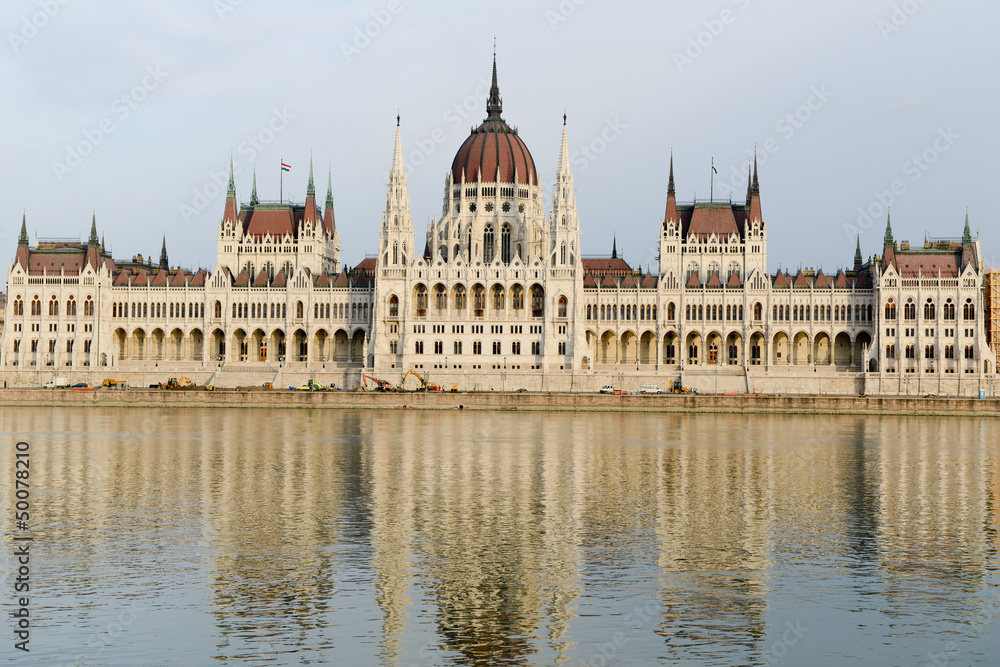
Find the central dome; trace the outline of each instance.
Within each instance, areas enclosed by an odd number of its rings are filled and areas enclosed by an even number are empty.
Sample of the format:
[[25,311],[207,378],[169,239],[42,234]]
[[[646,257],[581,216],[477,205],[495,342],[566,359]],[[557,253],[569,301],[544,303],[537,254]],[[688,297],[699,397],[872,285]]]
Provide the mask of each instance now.
[[487,106],[487,118],[466,140],[456,154],[452,166],[452,176],[455,183],[462,182],[464,172],[466,182],[476,182],[482,173],[482,183],[514,183],[516,173],[516,182],[525,185],[538,185],[538,180],[534,162],[530,152],[515,130],[501,118],[502,105],[497,82],[496,63],[494,58],[492,86]]

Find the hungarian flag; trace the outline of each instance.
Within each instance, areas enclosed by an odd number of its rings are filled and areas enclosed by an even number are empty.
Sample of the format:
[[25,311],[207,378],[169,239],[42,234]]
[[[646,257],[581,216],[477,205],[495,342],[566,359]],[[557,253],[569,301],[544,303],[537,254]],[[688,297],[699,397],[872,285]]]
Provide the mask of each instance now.
[[282,161],[281,164],[281,170],[285,172],[286,172],[290,171],[291,167],[287,164]]
[[716,174],[718,173],[716,168],[714,164],[714,159],[712,162],[712,169],[714,174]]

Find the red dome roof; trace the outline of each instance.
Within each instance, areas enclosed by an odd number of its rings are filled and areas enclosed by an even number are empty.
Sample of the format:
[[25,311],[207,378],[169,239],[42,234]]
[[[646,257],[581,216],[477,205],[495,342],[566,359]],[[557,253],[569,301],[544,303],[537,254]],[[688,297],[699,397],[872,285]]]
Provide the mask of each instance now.
[[466,182],[476,182],[481,171],[483,183],[499,182],[504,183],[515,183],[515,171],[517,184],[538,185],[538,180],[534,162],[530,152],[515,130],[501,118],[502,106],[497,83],[496,64],[494,59],[493,80],[487,107],[488,117],[470,136],[463,144],[455,156],[452,166],[452,176],[456,183],[462,181],[464,171]]

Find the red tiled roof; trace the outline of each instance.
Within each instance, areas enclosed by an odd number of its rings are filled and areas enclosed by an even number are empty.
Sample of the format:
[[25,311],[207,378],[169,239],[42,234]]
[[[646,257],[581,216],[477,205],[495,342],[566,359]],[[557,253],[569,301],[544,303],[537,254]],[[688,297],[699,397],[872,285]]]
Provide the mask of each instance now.
[[702,286],[699,277],[697,273],[692,273],[687,282],[686,287],[694,288]]
[[849,287],[849,283],[846,275],[842,269],[837,272],[838,273],[834,281],[834,286],[837,288],[845,288]]
[[276,275],[272,283],[272,287],[284,287],[287,281],[286,276],[284,269],[282,269]]
[[773,286],[785,288],[789,287],[789,282],[787,278],[784,273],[779,270],[777,274],[773,280]]
[[914,254],[903,252],[897,252],[895,256],[897,269],[901,277],[908,278],[918,277],[920,275],[931,277],[937,277],[940,272],[941,277],[956,278],[961,274],[960,254],[955,252],[929,253],[922,252]]
[[658,276],[655,276],[651,273],[647,273],[643,278],[641,282],[641,287],[646,288],[655,288],[658,283]]
[[818,272],[814,281],[814,287],[818,289],[823,288],[831,288],[832,285],[828,277],[820,270]]
[[79,275],[85,263],[85,253],[82,249],[78,252],[72,253],[62,252],[50,253],[34,251],[29,253],[28,274],[40,274],[44,272],[58,275],[61,271],[68,275]]
[[706,284],[706,287],[715,288],[722,287],[722,285],[718,272],[712,272]]
[[588,271],[585,274],[583,284],[583,288],[597,288],[597,283],[593,274]]
[[463,174],[466,182],[475,182],[481,173],[483,183],[501,182],[506,183],[513,183],[516,175],[517,183],[537,186],[538,180],[533,159],[527,147],[515,131],[508,126],[501,118],[487,120],[468,137],[456,154],[452,166],[452,175],[456,184],[462,182]]
[[738,288],[742,286],[742,283],[738,274],[734,273],[730,275],[725,287],[732,288]]
[[632,273],[628,273],[624,278],[621,283],[621,287],[626,288],[624,287],[633,288],[637,286]]
[[603,276],[611,273],[621,275],[633,272],[633,268],[620,258],[583,258],[581,261],[585,271],[590,272],[597,276]]
[[714,234],[722,243],[726,243],[731,234],[740,234],[731,204],[726,206],[710,205],[695,205],[685,234],[685,238],[693,238],[704,241]]
[[235,281],[234,286],[239,287],[248,287],[250,283],[249,275],[246,269],[242,269]]

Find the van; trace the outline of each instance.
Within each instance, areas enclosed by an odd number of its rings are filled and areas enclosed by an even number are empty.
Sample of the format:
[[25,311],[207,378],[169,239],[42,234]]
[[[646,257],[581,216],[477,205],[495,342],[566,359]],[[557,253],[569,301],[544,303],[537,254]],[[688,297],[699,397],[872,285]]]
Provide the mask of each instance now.
[[640,386],[640,393],[645,394],[658,394],[662,393],[661,389],[657,385],[644,384]]
[[614,385],[608,384],[601,387],[599,391],[603,394],[613,394],[615,391]]

